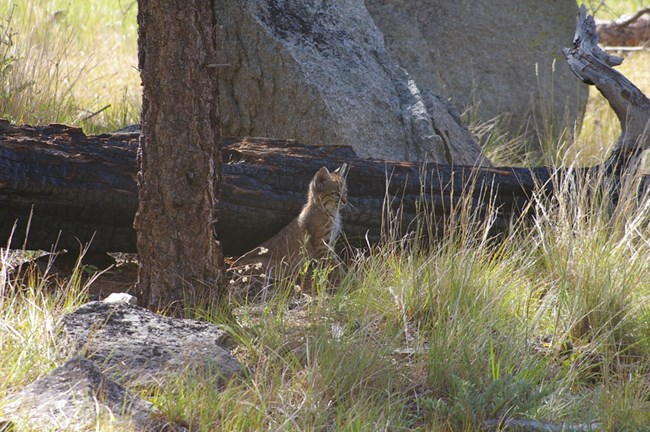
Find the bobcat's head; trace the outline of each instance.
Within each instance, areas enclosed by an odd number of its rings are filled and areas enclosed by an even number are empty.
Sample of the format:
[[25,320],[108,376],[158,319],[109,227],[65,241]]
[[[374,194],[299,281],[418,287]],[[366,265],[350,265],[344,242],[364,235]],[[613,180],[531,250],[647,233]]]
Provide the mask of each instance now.
[[316,174],[312,180],[309,187],[309,202],[322,206],[329,215],[335,215],[339,209],[347,204],[347,190],[346,179],[348,168],[345,162],[341,167],[330,173],[326,167],[322,167]]

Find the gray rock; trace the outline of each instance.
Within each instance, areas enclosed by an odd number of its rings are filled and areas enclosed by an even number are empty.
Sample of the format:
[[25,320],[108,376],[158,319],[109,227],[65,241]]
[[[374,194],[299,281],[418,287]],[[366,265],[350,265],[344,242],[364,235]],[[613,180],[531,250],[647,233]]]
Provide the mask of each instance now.
[[228,336],[223,330],[213,324],[186,319],[166,317],[155,314],[146,309],[123,302],[111,303],[95,301],[83,305],[73,312],[64,317],[64,327],[75,345],[75,349],[85,353],[86,357],[96,362],[103,372],[122,383],[128,383],[129,387],[140,386],[160,385],[186,371],[202,372],[216,374],[224,380],[241,372],[241,366],[237,360],[232,357],[226,347]]
[[182,427],[165,423],[151,416],[155,411],[153,405],[130,392],[122,386],[103,375],[94,363],[82,357],[75,357],[50,373],[27,386],[21,391],[6,398],[2,404],[4,417],[21,429],[28,427],[32,430],[95,430],[97,425],[117,427],[121,430],[176,431],[186,430]]
[[574,0],[537,1],[503,0],[497,3],[474,0],[426,0],[415,2],[407,0],[374,0],[365,2],[378,27],[384,34],[388,51],[411,75],[421,87],[449,97],[459,110],[478,103],[478,117],[487,120],[503,114],[511,115],[510,131],[515,134],[528,124],[531,129],[548,121],[557,128],[563,126],[565,113],[570,126],[583,114],[588,90],[571,73],[561,53],[561,48],[570,45],[573,36],[577,6]]
[[[362,0],[339,0],[332,2],[317,0],[224,0],[216,3],[218,57],[225,66],[219,68],[221,116],[224,136],[271,136],[275,138],[292,138],[311,145],[351,145],[359,156],[397,160],[425,160],[443,163],[449,161],[488,164],[476,142],[460,122],[451,115],[440,117],[429,109],[432,103],[443,113],[447,108],[437,99],[425,98],[407,72],[396,64],[384,47],[383,36],[374,24]],[[460,131],[454,135],[464,137],[464,141],[451,141],[442,135],[442,129]]]

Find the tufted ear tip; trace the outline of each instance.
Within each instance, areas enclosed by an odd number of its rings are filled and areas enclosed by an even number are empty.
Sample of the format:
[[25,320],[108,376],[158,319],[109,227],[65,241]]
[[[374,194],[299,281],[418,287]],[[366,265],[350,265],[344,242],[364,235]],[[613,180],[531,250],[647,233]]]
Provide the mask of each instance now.
[[329,170],[325,167],[323,165],[323,167],[319,169],[314,178],[317,182],[323,182],[329,179],[330,178],[330,174]]
[[348,167],[347,163],[343,163],[340,167],[335,170],[334,173],[335,173],[342,177],[346,177],[349,170]]

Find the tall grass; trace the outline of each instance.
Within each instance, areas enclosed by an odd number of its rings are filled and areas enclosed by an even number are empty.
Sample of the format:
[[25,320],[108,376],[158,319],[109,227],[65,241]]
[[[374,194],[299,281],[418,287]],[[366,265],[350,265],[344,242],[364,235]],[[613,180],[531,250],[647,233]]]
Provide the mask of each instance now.
[[111,131],[124,125],[139,122],[140,98],[139,74],[137,70],[136,2],[123,0],[101,1],[28,0],[21,2],[2,0],[0,4],[0,51],[4,62],[0,71],[0,116],[20,124],[44,124],[55,122],[81,126],[89,132]]
[[[595,87],[591,86],[589,90],[589,97],[580,133],[574,142],[566,149],[565,160],[578,162],[584,165],[593,165],[602,162],[609,155],[621,132],[620,124],[616,119],[607,101],[598,91]],[[646,50],[631,52],[613,52],[612,54],[623,57],[624,61],[616,69],[630,80],[646,95],[650,95],[650,55],[650,51]]]
[[[237,343],[235,354],[246,366],[247,373],[221,386],[210,376],[189,374],[168,386],[143,392],[166,418],[187,421],[194,430],[479,430],[487,423],[523,418],[556,424],[601,425],[601,430],[644,430],[650,420],[650,380],[650,302],[650,200],[625,193],[615,208],[606,203],[607,179],[596,174],[586,181],[560,173],[553,179],[555,194],[537,196],[532,217],[516,221],[498,238],[489,238],[494,218],[474,215],[469,197],[462,199],[445,229],[445,235],[428,244],[392,237],[390,230],[382,243],[357,253],[334,293],[326,278],[316,278],[309,292],[297,293],[290,279],[268,301],[237,304],[231,319],[206,305],[194,313],[228,326]],[[0,395],[7,394],[60,363],[67,356],[54,334],[61,314],[80,302],[83,291],[78,284],[50,291],[45,281],[29,274],[18,283],[6,276],[2,300],[0,372],[5,379]]]
[[[563,157],[569,164],[574,161],[583,165],[593,165],[601,162],[606,159],[617,140],[621,131],[619,123],[616,119],[607,101],[594,86],[590,86],[588,102],[579,135],[565,150]],[[615,52],[611,53],[624,58],[624,62],[616,69],[630,80],[646,95],[650,94],[650,53],[647,49],[633,52]],[[618,0],[614,1],[590,0],[585,2],[589,10],[597,20],[613,20],[628,16],[641,9],[649,6],[646,0]]]
[[650,408],[648,371],[650,367],[649,321],[650,267],[650,200],[624,193],[616,207],[610,206],[605,195],[611,186],[598,172],[588,179],[560,171],[553,180],[555,194],[537,196],[532,217],[514,222],[500,238],[488,238],[494,218],[476,217],[467,196],[456,209],[443,236],[426,245],[391,235],[391,230],[380,244],[358,252],[334,294],[323,277],[308,294],[296,294],[291,280],[265,303],[244,303],[235,308],[235,320],[226,320],[238,342],[237,356],[249,367],[248,375],[228,383],[219,393],[207,378],[194,376],[156,393],[156,404],[172,418],[184,418],[199,430],[435,430],[476,431],[489,424],[524,418],[557,425],[599,426],[601,430],[647,430]]
[[81,284],[79,269],[65,281],[58,281],[49,274],[49,265],[45,273],[39,272],[35,265],[20,264],[12,252],[3,248],[0,252],[0,378],[0,415],[2,411],[2,401],[3,397],[30,383],[40,376],[63,363],[70,355],[70,350],[61,343],[61,319],[64,313],[83,303],[86,298],[87,284]]

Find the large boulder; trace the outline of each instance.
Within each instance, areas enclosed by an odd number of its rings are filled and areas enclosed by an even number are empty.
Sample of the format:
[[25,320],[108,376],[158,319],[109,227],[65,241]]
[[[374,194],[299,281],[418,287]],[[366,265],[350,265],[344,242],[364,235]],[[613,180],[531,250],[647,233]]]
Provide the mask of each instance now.
[[229,352],[229,336],[219,327],[210,323],[161,316],[134,305],[138,300],[127,294],[112,294],[106,300],[87,303],[63,317],[63,325],[69,341],[73,344],[71,351],[80,354],[55,370],[1,401],[0,431],[28,428],[35,430],[94,430],[100,425],[121,430],[164,431],[187,431],[183,425],[168,422],[158,413],[153,405],[132,392],[133,388],[162,386],[186,373],[200,374],[215,384],[240,373],[243,367]]
[[362,0],[340,0],[329,2],[318,0],[225,0],[216,3],[218,65],[221,116],[224,136],[271,136],[277,138],[293,138],[312,145],[351,145],[359,156],[397,160],[426,160],[440,163],[489,164],[482,154],[479,146],[469,132],[460,122],[458,113],[443,100],[430,92],[423,92],[405,70],[398,66],[385,49],[383,35],[376,27]]
[[496,2],[472,0],[424,0],[416,2],[408,0],[374,0],[365,2],[379,29],[384,33],[387,50],[409,73],[422,89],[429,89],[449,97],[459,110],[475,106],[480,120],[488,120],[498,116],[510,117],[509,129],[514,135],[526,131],[558,129],[566,125],[571,127],[576,119],[580,119],[586,103],[587,91],[585,86],[571,73],[561,53],[561,48],[570,44],[573,36],[577,6],[575,0],[533,1],[507,0]]

